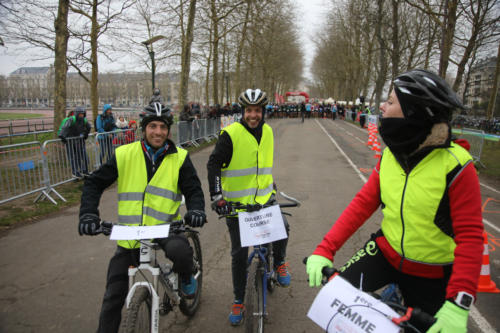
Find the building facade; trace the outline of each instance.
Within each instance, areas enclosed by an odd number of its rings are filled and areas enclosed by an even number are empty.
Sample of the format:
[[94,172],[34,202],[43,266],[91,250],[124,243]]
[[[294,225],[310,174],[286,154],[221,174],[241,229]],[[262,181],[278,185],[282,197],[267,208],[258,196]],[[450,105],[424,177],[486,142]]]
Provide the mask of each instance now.
[[[22,67],[13,72],[7,77],[0,77],[0,106],[9,107],[53,107],[54,75],[53,66],[49,67]],[[110,103],[115,107],[140,108],[148,103],[152,94],[151,87],[151,72],[135,72],[133,73],[105,73],[99,74],[99,105]],[[80,104],[90,107],[90,84],[76,72],[67,72],[67,107],[73,107]],[[171,73],[158,73],[155,78],[156,85],[160,90],[166,104],[173,105],[178,103],[179,75]],[[189,84],[188,101],[200,101],[204,98],[201,88],[202,84],[198,82],[190,80]],[[90,78],[90,73],[82,73],[86,76]]]
[[[477,63],[470,71],[467,82],[463,83],[460,92],[464,95],[463,101],[464,105],[471,109],[478,110],[485,110],[489,101],[490,96],[492,92],[496,67],[497,57],[491,57]],[[465,89],[465,95],[463,93]]]

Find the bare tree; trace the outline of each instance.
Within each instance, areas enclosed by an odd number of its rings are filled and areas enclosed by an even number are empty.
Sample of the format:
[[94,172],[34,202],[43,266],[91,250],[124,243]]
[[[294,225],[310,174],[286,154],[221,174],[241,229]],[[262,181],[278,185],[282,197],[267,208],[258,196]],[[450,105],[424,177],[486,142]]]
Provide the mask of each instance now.
[[487,108],[487,119],[490,120],[493,118],[498,91],[498,85],[500,78],[500,42],[498,45],[496,64],[495,75],[493,79],[493,85]]
[[497,13],[493,12],[494,7],[498,4],[498,0],[486,0],[482,1],[471,1],[460,4],[465,6],[460,9],[463,11],[463,22],[462,27],[470,27],[470,31],[464,31],[460,29],[460,35],[456,36],[457,46],[463,49],[460,61],[457,62],[452,59],[450,60],[457,65],[457,73],[453,84],[453,88],[456,92],[460,86],[467,63],[474,59],[471,56],[474,51],[491,41],[498,41],[497,37],[500,32],[498,29],[498,22],[500,18]]
[[[193,34],[195,18],[196,8],[196,0],[191,0],[189,4],[189,11],[187,27],[186,31],[184,31],[184,23],[181,19],[181,32],[182,40],[181,63],[181,71],[179,89],[179,105],[182,106],[187,102],[189,77],[191,62],[191,47],[193,39]],[[183,5],[181,0],[181,2],[181,8]]]
[[[54,103],[54,125],[60,124],[65,115],[66,101],[66,81],[68,66],[67,67],[66,57],[69,34],[67,26],[68,22],[69,0],[59,0],[58,13],[54,25],[56,34],[54,50],[55,56],[54,66],[55,74],[55,87],[54,94],[55,98]],[[59,127],[54,126],[54,130]],[[56,130],[53,135],[57,135]]]
[[[82,31],[72,30],[72,34],[80,39],[82,52],[76,54],[77,60],[83,60],[89,63],[91,68],[91,76],[89,79],[82,71],[77,61],[73,61],[70,57],[69,62],[90,85],[90,97],[92,112],[95,120],[98,114],[99,95],[98,94],[98,40],[101,35],[105,33],[112,21],[117,17],[122,14],[122,12],[134,3],[130,0],[121,2],[121,7],[115,11],[111,6],[111,2],[107,2],[103,0],[73,0],[70,4],[71,11],[84,17],[91,22],[90,30],[84,25]],[[90,56],[86,47],[86,43],[90,43]]]

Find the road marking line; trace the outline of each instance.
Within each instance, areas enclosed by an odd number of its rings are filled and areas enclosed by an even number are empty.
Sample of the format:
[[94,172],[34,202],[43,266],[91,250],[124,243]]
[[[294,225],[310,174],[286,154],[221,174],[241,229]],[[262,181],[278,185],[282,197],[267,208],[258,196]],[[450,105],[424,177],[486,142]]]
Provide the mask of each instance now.
[[361,139],[344,128],[334,123],[334,127],[335,126],[346,132],[346,133],[354,138],[360,142],[364,144],[366,142],[362,140]]
[[[472,318],[476,324],[483,332],[488,333],[492,332],[492,333],[496,332],[484,317],[480,313],[478,309],[473,306],[471,308],[470,314]],[[315,119],[316,122],[327,136],[329,137],[332,142],[346,159],[351,166],[363,181],[366,184],[367,180],[361,173],[356,166],[343,150],[342,150],[338,144],[331,136],[321,124]],[[497,227],[487,220],[483,219],[483,222],[487,224],[498,232],[500,232],[500,228]]]
[[367,181],[366,177],[358,170],[358,168],[347,155],[341,148],[338,144],[318,121],[319,120],[315,119],[316,122],[327,136],[329,137],[332,142],[337,148],[340,152],[345,158],[354,170],[365,184]]
[[488,225],[490,227],[496,231],[500,233],[500,228],[495,225],[487,220],[483,218],[483,223]]
[[471,306],[470,310],[470,314],[476,324],[483,333],[493,333],[497,332],[489,323],[480,313],[478,309],[475,306]]
[[485,184],[481,183],[480,184],[480,185],[486,188],[499,194],[500,194],[500,191],[497,190]]

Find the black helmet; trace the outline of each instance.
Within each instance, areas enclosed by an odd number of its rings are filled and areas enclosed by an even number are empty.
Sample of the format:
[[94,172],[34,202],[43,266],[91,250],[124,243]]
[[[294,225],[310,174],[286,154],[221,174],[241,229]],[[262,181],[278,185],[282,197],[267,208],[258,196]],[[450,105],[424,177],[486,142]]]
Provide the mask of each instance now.
[[173,118],[170,109],[158,102],[154,102],[147,106],[146,106],[140,116],[141,118],[141,128],[144,130],[148,123],[155,120],[163,121],[168,127],[170,130],[170,127],[173,123]]
[[158,96],[156,95],[160,95],[160,89],[158,88],[154,88],[153,93],[153,95]]
[[457,108],[461,110],[465,108],[454,91],[450,87],[444,79],[433,73],[422,69],[413,69],[396,77],[394,81],[395,91],[405,117],[412,118],[425,119],[435,123],[450,120],[452,111]]
[[73,113],[76,117],[77,116],[80,114],[84,114],[85,117],[86,115],[86,108],[83,106],[77,106],[74,111]]
[[239,102],[243,108],[250,105],[256,105],[264,107],[267,103],[268,100],[265,92],[259,89],[248,89],[246,90],[240,94],[239,98]]

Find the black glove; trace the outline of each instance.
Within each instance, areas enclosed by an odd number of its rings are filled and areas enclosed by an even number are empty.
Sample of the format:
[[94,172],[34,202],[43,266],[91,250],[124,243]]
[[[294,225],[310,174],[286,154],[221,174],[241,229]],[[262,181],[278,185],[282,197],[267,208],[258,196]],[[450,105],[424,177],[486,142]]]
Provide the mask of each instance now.
[[227,215],[231,213],[231,207],[229,206],[227,201],[222,198],[222,195],[219,194],[213,198],[212,205],[211,203],[212,210],[215,210],[218,215]]
[[99,228],[101,219],[95,214],[87,213],[80,216],[78,229],[79,233],[79,235],[97,235],[96,230]]
[[189,226],[194,227],[202,227],[206,222],[206,215],[204,211],[198,210],[188,210],[184,216],[184,220]]
[[59,137],[64,145],[65,143],[66,145],[67,141],[66,138],[61,136]]

